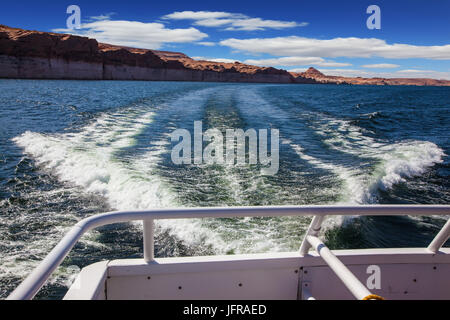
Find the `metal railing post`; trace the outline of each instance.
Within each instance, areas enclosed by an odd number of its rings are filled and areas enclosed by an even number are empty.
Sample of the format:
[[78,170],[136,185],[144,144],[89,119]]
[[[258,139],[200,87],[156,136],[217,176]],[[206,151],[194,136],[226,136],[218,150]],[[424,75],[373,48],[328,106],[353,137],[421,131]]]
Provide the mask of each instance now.
[[311,246],[307,239],[308,236],[317,236],[319,233],[321,229],[322,223],[325,217],[326,216],[314,216],[306,233],[302,242],[300,249],[300,256],[305,256],[308,252],[311,247]]
[[350,291],[358,300],[362,300],[372,295],[371,293],[347,267],[328,249],[320,239],[314,236],[307,236],[307,240],[314,248],[317,252],[334,272],[344,284]]
[[449,239],[450,235],[450,218],[432,241],[427,248],[430,252],[437,253],[447,240]]
[[143,242],[144,260],[148,263],[153,261],[154,259],[154,221],[153,219],[143,220]]

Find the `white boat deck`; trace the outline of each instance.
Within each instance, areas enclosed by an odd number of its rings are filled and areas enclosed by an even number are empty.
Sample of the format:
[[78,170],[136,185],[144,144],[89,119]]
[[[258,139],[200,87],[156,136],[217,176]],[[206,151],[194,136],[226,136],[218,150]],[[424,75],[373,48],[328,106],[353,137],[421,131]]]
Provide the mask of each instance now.
[[[166,300],[287,300],[304,299],[311,295],[316,299],[354,299],[354,297],[316,252],[301,258],[298,252],[282,253],[202,257],[162,258],[149,263],[141,259],[103,261],[84,268],[64,298],[70,300],[98,299],[123,300],[131,299]],[[423,248],[411,249],[385,249],[345,250],[333,251],[336,255],[355,275],[362,283],[366,283],[370,275],[366,272],[369,265],[379,265],[381,272],[381,289],[372,289],[371,292],[386,299],[450,299],[450,249],[444,249],[438,254],[431,254]]]

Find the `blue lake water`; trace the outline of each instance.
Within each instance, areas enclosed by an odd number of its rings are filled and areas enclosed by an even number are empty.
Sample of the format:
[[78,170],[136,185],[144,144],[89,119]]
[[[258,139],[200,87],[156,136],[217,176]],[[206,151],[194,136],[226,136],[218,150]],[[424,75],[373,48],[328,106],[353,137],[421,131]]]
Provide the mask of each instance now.
[[[238,84],[174,82],[66,81],[0,80],[0,297],[5,297],[45,256],[71,226],[82,218],[105,211],[165,207],[330,204],[449,204],[450,100],[450,88],[434,87]],[[310,219],[306,217],[284,218],[215,219],[157,222],[156,256],[168,256],[263,252],[297,250]],[[280,129],[280,168],[275,176],[262,176],[258,166],[204,165],[174,165],[171,160],[170,132],[179,128],[191,130],[196,120],[202,120],[205,128]],[[324,237],[331,248],[404,247],[425,246],[446,220],[438,217],[353,217],[348,219],[334,218],[328,220]],[[37,298],[61,298],[69,282],[66,273],[68,266],[83,267],[98,260],[142,256],[141,225],[129,223],[99,228],[83,238]]]

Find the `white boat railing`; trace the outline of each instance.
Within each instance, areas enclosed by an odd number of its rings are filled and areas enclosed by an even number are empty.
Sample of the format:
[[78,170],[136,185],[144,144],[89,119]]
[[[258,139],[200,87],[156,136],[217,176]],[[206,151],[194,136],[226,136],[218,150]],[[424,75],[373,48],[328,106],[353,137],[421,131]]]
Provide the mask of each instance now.
[[373,296],[371,293],[359,280],[324,244],[318,237],[308,235],[306,239],[310,244],[323,259],[332,270],[350,291],[354,295],[357,300],[362,300],[368,297]]
[[[18,287],[11,293],[7,299],[14,300],[25,300],[32,299],[82,236],[91,229],[110,224],[142,220],[144,224],[144,258],[146,262],[151,262],[154,258],[154,220],[173,219],[260,217],[305,216],[314,216],[309,228],[306,233],[300,249],[300,256],[306,255],[312,244],[322,257],[339,276],[346,274],[344,284],[359,287],[355,280],[342,268],[336,267],[339,263],[329,263],[333,258],[331,252],[318,248],[320,240],[316,238],[320,230],[323,219],[327,216],[391,216],[410,215],[419,216],[442,215],[450,215],[450,205],[362,205],[360,206],[311,206],[247,207],[160,209],[140,211],[132,211],[112,212],[96,215],[82,220],[75,225],[46,257]],[[436,253],[450,236],[450,225],[448,221],[427,249],[432,253]],[[358,289],[357,298],[367,293]]]
[[439,250],[449,238],[450,236],[450,221],[449,219],[437,235],[429,245],[427,248],[430,252],[435,253],[439,251]]

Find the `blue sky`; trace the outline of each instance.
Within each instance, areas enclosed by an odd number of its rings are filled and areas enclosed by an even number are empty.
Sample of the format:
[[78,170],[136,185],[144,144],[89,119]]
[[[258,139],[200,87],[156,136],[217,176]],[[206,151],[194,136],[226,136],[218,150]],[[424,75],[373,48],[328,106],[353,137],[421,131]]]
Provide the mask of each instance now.
[[[0,14],[0,23],[10,26],[43,31],[69,32],[93,37],[103,42],[153,49],[180,51],[192,57],[228,61],[235,61],[300,71],[312,66],[328,74],[356,76],[413,77],[427,77],[450,79],[450,0],[436,0],[420,1],[416,0],[384,1],[376,0],[316,1],[224,1],[117,1],[29,1],[3,2]],[[81,8],[82,29],[67,31],[66,21],[67,17],[66,8],[73,3]],[[366,10],[369,5],[378,5],[381,10],[381,29],[369,30],[366,25],[367,15]]]

